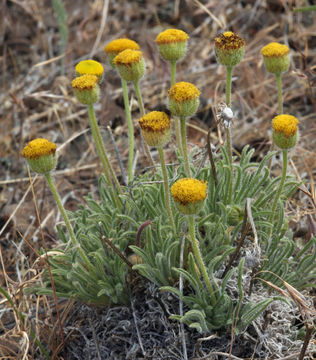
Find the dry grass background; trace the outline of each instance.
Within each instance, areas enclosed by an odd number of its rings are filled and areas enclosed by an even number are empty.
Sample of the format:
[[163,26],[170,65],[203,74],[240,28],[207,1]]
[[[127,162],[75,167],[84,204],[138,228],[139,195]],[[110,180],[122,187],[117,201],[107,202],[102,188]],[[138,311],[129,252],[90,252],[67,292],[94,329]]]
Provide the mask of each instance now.
[[[129,37],[140,44],[146,58],[147,72],[141,84],[146,110],[165,109],[170,74],[168,66],[159,56],[154,41],[159,32],[170,27],[182,28],[190,35],[188,56],[178,65],[177,79],[192,82],[201,90],[201,104],[199,112],[189,123],[189,144],[204,146],[207,128],[214,127],[212,135],[215,145],[223,140],[214,120],[213,109],[223,98],[224,91],[225,69],[217,65],[213,50],[213,39],[221,30],[231,29],[247,40],[246,55],[233,74],[233,109],[237,117],[233,130],[233,142],[237,151],[247,144],[257,148],[256,155],[259,159],[269,148],[271,119],[277,112],[277,96],[275,78],[266,72],[260,53],[260,48],[272,40],[288,44],[291,49],[291,68],[283,77],[284,99],[284,112],[297,116],[300,120],[300,142],[291,153],[292,160],[290,170],[306,182],[289,203],[287,210],[293,217],[291,223],[298,239],[303,241],[312,231],[315,218],[316,126],[315,72],[316,68],[316,30],[315,13],[293,13],[293,7],[308,5],[309,1],[261,0],[229,1],[223,0],[187,1],[147,0],[124,1],[90,0],[64,1],[68,17],[69,38],[65,56],[66,76],[60,76],[59,39],[58,26],[49,0],[3,0],[0,5],[1,16],[0,33],[0,68],[0,245],[2,258],[0,284],[10,295],[16,307],[27,316],[24,323],[17,319],[4,297],[0,302],[0,359],[32,359],[38,356],[28,330],[31,325],[48,349],[52,350],[56,360],[62,357],[62,340],[58,334],[54,301],[49,298],[23,295],[22,288],[38,279],[42,265],[34,263],[37,251],[46,244],[49,249],[59,242],[54,225],[60,220],[52,198],[42,178],[34,178],[34,187],[37,200],[40,222],[37,217],[25,163],[19,154],[26,142],[37,137],[45,137],[58,144],[60,150],[58,167],[54,177],[67,209],[75,210],[88,192],[95,192],[98,174],[102,171],[88,129],[87,109],[77,102],[71,90],[70,81],[74,76],[74,66],[79,60],[92,58],[104,64],[105,72],[100,102],[96,107],[97,116],[103,129],[110,125],[123,160],[127,159],[127,129],[119,78],[107,63],[103,48],[106,43],[118,37]],[[64,322],[74,303],[60,303],[62,318]],[[107,150],[112,154],[113,148],[108,132],[104,131]],[[140,152],[136,172],[145,166],[145,159]],[[134,122],[139,116],[137,106],[134,100],[133,113]],[[278,174],[279,168],[277,159],[273,170]],[[113,164],[117,167],[116,159],[113,155]],[[173,147],[171,143],[170,160]]]

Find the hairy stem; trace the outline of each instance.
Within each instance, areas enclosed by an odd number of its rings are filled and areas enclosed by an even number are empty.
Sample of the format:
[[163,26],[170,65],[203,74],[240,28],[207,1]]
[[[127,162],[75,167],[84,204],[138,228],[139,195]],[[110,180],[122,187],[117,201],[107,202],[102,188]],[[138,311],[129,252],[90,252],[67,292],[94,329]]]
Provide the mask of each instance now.
[[[228,200],[228,204],[230,204],[232,200],[233,180],[233,169],[232,148],[232,142],[231,131],[230,127],[226,127],[226,141],[227,151],[229,159],[230,170],[231,172],[229,188]],[[226,103],[228,107],[231,107],[231,91],[232,73],[233,67],[229,66],[226,67],[227,70],[226,79]]]
[[[181,155],[183,156],[183,150],[181,141],[181,137],[180,120],[178,117],[174,117],[175,131],[177,147]],[[172,61],[170,62],[171,66],[171,87],[175,84],[176,74],[176,61]]]
[[188,154],[187,148],[186,129],[186,118],[184,117],[180,117],[181,131],[182,142],[183,154],[185,161],[186,176],[190,178],[191,177],[191,173]]
[[55,185],[49,172],[44,175],[46,179],[53,195],[59,209],[60,213],[61,213],[68,231],[72,242],[74,247],[78,248],[78,250],[82,258],[91,272],[91,273],[95,273],[94,269],[87,256],[83,249],[81,247],[75,236],[73,229],[70,223],[70,221],[65,209],[62,204],[62,202],[58,193]]
[[114,197],[118,207],[121,209],[122,205],[120,200],[117,194],[117,192],[112,182],[111,177],[112,176],[118,190],[121,194],[123,193],[114,171],[108,158],[104,146],[98,125],[96,119],[94,110],[93,105],[88,105],[88,109],[89,121],[93,138],[102,164],[105,175],[109,184],[112,188]]
[[121,79],[123,94],[124,104],[127,122],[128,126],[129,138],[129,148],[128,169],[128,182],[131,182],[133,179],[133,168],[134,148],[135,144],[134,137],[134,131],[132,119],[129,104],[127,85],[126,81],[122,78]]
[[[288,151],[287,149],[283,149],[283,159],[282,176],[280,182],[279,187],[276,194],[274,201],[272,205],[271,213],[269,221],[271,224],[273,221],[275,216],[275,212],[277,205],[279,199],[282,192],[283,187],[285,182],[287,171],[287,165]],[[273,228],[273,226],[272,226],[269,231],[269,237],[268,235],[269,243],[271,242],[271,236]]]
[[158,150],[160,158],[162,171],[163,175],[164,185],[165,201],[168,214],[171,225],[174,232],[175,233],[176,233],[176,229],[174,220],[171,207],[170,194],[168,179],[167,169],[166,166],[164,154],[162,146],[158,146]]
[[[145,114],[145,110],[141,93],[139,85],[139,81],[135,81],[133,82],[138,102],[141,115],[142,116],[146,115]],[[151,155],[150,152],[148,145],[142,138],[142,140],[145,152],[149,162],[151,166],[155,167],[155,164]]]
[[279,114],[282,114],[283,112],[283,105],[282,90],[282,86],[281,73],[277,73],[279,74],[276,74],[277,83],[278,91],[278,110]]
[[194,215],[189,215],[188,218],[189,231],[191,239],[191,243],[194,255],[200,269],[203,276],[211,297],[211,301],[212,305],[215,305],[216,301],[216,299],[213,288],[210,281],[208,274],[200,252],[199,245],[199,244],[195,236],[195,230]]

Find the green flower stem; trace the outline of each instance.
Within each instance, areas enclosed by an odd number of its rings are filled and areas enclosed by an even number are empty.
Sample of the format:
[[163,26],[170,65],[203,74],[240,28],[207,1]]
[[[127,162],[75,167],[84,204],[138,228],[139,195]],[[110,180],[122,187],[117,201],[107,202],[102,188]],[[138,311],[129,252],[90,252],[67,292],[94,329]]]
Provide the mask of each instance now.
[[181,130],[182,144],[184,158],[185,160],[186,176],[190,178],[191,176],[191,172],[190,167],[188,154],[187,149],[186,128],[186,118],[184,117],[180,117]]
[[212,305],[215,305],[216,301],[216,299],[213,288],[210,281],[208,274],[200,252],[199,245],[199,244],[195,236],[195,230],[194,215],[189,215],[188,218],[189,233],[190,233],[192,247],[194,255],[200,269],[203,276],[211,297],[211,301]]
[[[176,140],[177,146],[181,155],[183,156],[183,150],[181,140],[181,136],[180,121],[178,117],[176,117],[174,118],[175,128]],[[175,84],[176,74],[176,61],[170,61],[171,67],[171,87]]]
[[277,73],[279,74],[276,74],[277,83],[278,91],[278,110],[279,114],[282,114],[283,112],[283,107],[282,90],[282,86],[281,73]]
[[231,89],[232,77],[232,73],[233,67],[229,66],[227,66],[226,69],[226,103],[228,107],[231,107]]
[[[233,169],[232,148],[232,142],[231,131],[229,127],[227,127],[226,130],[226,137],[227,153],[228,153],[230,169],[231,173],[229,191],[228,200],[228,204],[230,204],[232,200],[233,180]],[[233,67],[227,65],[226,70],[227,68],[226,81],[226,103],[228,107],[231,107],[231,91],[232,73]]]
[[170,195],[170,191],[169,187],[167,170],[165,160],[164,154],[162,146],[158,146],[158,151],[160,158],[162,171],[163,175],[164,185],[165,198],[166,206],[170,222],[174,233],[176,233],[176,229],[174,220],[171,207]]
[[122,78],[121,79],[123,94],[124,104],[129,134],[129,150],[128,171],[128,180],[129,184],[132,181],[133,177],[133,168],[134,148],[135,144],[134,137],[134,131],[132,119],[129,104],[127,85],[126,81]]
[[88,112],[90,125],[93,138],[100,158],[103,168],[106,177],[109,184],[112,188],[116,203],[121,210],[122,204],[117,194],[117,192],[111,180],[110,172],[118,190],[121,194],[123,193],[110,162],[106,154],[106,153],[98,125],[96,119],[94,109],[92,104],[88,106]]
[[[282,74],[280,72],[279,74],[275,74],[276,76],[278,92],[278,111],[279,115],[283,113],[283,107],[282,88],[282,82],[281,78]],[[273,136],[272,137],[272,141],[270,151],[274,151],[275,148]],[[268,163],[268,167],[270,170],[272,162],[272,158],[271,157]]]
[[[281,195],[283,187],[285,182],[287,171],[288,154],[288,150],[287,149],[283,149],[283,162],[282,175],[278,190],[277,191],[274,201],[272,205],[271,213],[269,221],[271,223],[273,222],[278,201]],[[273,227],[271,227],[269,233],[269,237],[268,235],[269,242],[272,233]]]
[[[135,81],[133,82],[140,110],[141,116],[144,116],[145,114],[145,110],[141,93],[139,85],[139,81]],[[150,152],[148,145],[145,141],[143,141],[143,145],[145,150],[146,155],[151,165],[151,166],[155,167],[155,164],[151,155]]]
[[62,204],[62,202],[58,193],[55,185],[50,174],[51,173],[46,173],[45,176],[56,202],[60,212],[61,212],[63,218],[68,231],[72,242],[74,247],[78,248],[79,253],[89,269],[91,273],[95,274],[95,271],[86,254],[80,245],[76,238],[69,219],[67,214]]
[[176,61],[170,61],[171,67],[171,85],[172,87],[175,83],[176,75]]

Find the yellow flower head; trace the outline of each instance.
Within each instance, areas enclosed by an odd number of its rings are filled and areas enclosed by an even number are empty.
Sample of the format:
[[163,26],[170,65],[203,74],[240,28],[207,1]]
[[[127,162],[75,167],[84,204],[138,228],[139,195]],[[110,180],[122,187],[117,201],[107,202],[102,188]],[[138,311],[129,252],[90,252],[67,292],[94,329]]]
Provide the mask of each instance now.
[[112,41],[105,46],[104,51],[108,54],[112,53],[113,54],[117,54],[127,49],[138,50],[140,49],[139,45],[134,41],[127,38],[123,38],[121,39],[117,39]]
[[95,103],[98,101],[99,95],[98,77],[96,75],[86,74],[73,79],[71,84],[75,94],[80,103],[84,104],[85,105],[90,105]]
[[193,178],[182,178],[173,184],[170,190],[171,194],[175,201],[183,205],[190,204],[195,204],[193,203],[204,201],[207,195],[207,182],[198,180]]
[[75,89],[80,91],[89,90],[93,89],[97,84],[98,82],[98,78],[96,75],[86,74],[81,76],[80,76],[72,80],[71,86]]
[[261,54],[265,57],[282,57],[288,54],[289,54],[289,49],[286,45],[277,43],[278,42],[272,42],[262,48],[261,50]]
[[128,65],[136,63],[139,63],[142,58],[142,52],[137,50],[127,49],[118,54],[114,59],[114,64],[117,65]]
[[298,126],[299,122],[297,118],[293,116],[285,114],[281,114],[272,119],[273,134],[273,138],[274,142],[279,148],[284,149],[289,149],[295,146],[297,142],[298,134]]
[[199,89],[194,85],[192,83],[186,82],[178,82],[171,87],[168,92],[169,98],[170,98],[177,102],[181,103],[185,101],[198,99],[197,98],[199,97],[200,93]]
[[199,105],[199,98],[200,92],[196,86],[190,83],[186,82],[178,82],[171,87],[168,92],[168,107],[171,112],[174,116],[187,117],[192,116],[196,112]]
[[126,81],[132,81],[136,82],[144,75],[145,71],[145,62],[141,51],[129,49],[126,49],[118,54],[118,55],[114,57],[113,61],[121,77]]
[[176,206],[179,212],[186,215],[193,215],[198,213],[204,205],[204,201],[207,195],[207,182],[198,180],[193,178],[184,178],[175,182],[170,189],[173,198]]
[[215,38],[215,47],[219,48],[223,50],[234,50],[239,49],[245,46],[245,40],[236,34],[230,31],[228,31],[223,33],[219,36]]
[[171,130],[171,124],[169,116],[166,113],[158,111],[152,111],[139,119],[139,124],[142,130],[143,136],[146,142],[150,146],[163,146],[168,140],[170,136]]
[[37,159],[43,156],[51,155],[52,154],[54,155],[56,151],[56,144],[47,140],[48,139],[41,138],[37,138],[37,139],[30,141],[24,148],[21,153],[22,156],[27,159]]
[[33,140],[26,145],[20,154],[27,160],[27,162],[33,171],[40,174],[47,174],[55,168],[57,160],[56,148],[56,144],[51,142],[46,139],[40,138],[36,138],[38,139]]
[[293,136],[297,133],[298,127],[299,122],[297,118],[291,115],[283,114],[281,114],[272,119],[272,125],[273,129],[275,132],[279,132],[283,134],[287,137]]
[[188,40],[189,38],[189,36],[184,31],[177,29],[168,29],[158,34],[158,36],[156,38],[156,42],[158,45],[165,44],[175,43],[180,42],[184,42]]
[[92,60],[85,60],[81,61],[76,65],[75,70],[76,72],[79,76],[88,74],[97,76],[98,78],[102,77],[104,71],[103,66],[99,62]]
[[170,119],[168,115],[164,112],[156,111],[152,111],[141,118],[140,117],[139,122],[141,129],[154,132],[161,132],[167,129],[170,129]]

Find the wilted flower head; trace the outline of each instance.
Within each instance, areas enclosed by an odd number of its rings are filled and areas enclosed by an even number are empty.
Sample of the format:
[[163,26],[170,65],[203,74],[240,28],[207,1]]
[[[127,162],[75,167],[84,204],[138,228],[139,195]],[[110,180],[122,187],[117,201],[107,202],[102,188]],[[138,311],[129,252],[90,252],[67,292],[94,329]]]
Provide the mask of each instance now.
[[236,34],[230,31],[226,31],[215,38],[215,51],[216,57],[219,63],[226,66],[233,67],[237,65],[241,60],[244,54],[245,50],[245,40]]

